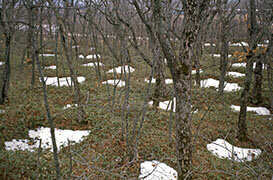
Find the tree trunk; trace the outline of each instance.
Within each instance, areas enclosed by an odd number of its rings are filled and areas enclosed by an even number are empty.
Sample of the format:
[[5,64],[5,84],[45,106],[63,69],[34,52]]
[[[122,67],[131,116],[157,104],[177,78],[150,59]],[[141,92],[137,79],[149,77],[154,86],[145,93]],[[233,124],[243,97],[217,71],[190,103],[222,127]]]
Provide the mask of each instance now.
[[260,58],[257,58],[256,65],[254,71],[254,84],[252,92],[252,103],[256,105],[260,105],[258,104],[262,103],[262,77],[263,63],[262,63]]
[[58,180],[61,178],[60,175],[60,167],[58,157],[58,151],[57,147],[55,134],[54,130],[55,130],[53,122],[50,111],[50,108],[48,102],[48,98],[46,86],[43,73],[39,59],[38,53],[37,42],[34,27],[34,6],[33,8],[31,4],[29,8],[29,15],[31,38],[31,43],[33,50],[34,59],[36,60],[32,60],[37,62],[37,64],[38,68],[43,87],[44,103],[46,111],[48,121],[50,128],[51,137],[52,141],[53,149],[54,162],[56,170],[56,179]]
[[246,57],[247,58],[246,73],[245,78],[244,87],[242,91],[240,103],[240,111],[238,121],[238,130],[237,137],[240,141],[244,141],[247,140],[247,133],[246,118],[246,114],[247,104],[249,97],[249,92],[252,79],[253,66],[254,56],[255,55],[253,51],[257,46],[256,38],[257,32],[256,10],[255,0],[249,0],[250,2],[250,24],[248,24],[249,36],[250,47],[251,49],[249,53]]
[[156,80],[155,87],[153,95],[153,105],[154,107],[158,107],[161,99],[165,94],[166,88],[164,73],[163,64],[163,55],[158,41],[157,40],[155,45],[154,43],[152,49],[153,53],[153,57],[155,61],[155,78]]
[[4,104],[6,99],[8,98],[8,92],[10,81],[10,75],[11,71],[10,64],[10,55],[11,41],[12,37],[8,35],[6,35],[5,59],[5,66],[3,72],[0,89],[0,104]]
[[220,66],[220,71],[219,86],[218,91],[221,95],[222,94],[224,89],[225,79],[227,71],[228,59],[228,47],[229,49],[227,34],[226,30],[227,26],[228,25],[224,22],[222,22],[221,25],[222,25],[221,29],[221,33],[220,37],[221,41],[221,48]]
[[[73,83],[75,100],[78,106],[78,121],[79,123],[83,123],[85,118],[85,114],[81,101],[81,95],[79,85],[77,79],[76,73],[74,71],[72,59],[72,55],[68,47],[68,41],[65,32],[64,26],[65,20],[62,20],[59,13],[56,9],[53,9],[55,13],[57,20],[58,25],[59,27],[59,31],[64,52],[67,62],[69,69],[72,82]],[[52,0],[47,0],[48,3],[53,7],[54,7]],[[67,14],[68,13],[67,8],[65,14]],[[66,5],[67,7],[67,4]]]
[[247,139],[247,135],[246,116],[247,104],[249,97],[249,91],[252,79],[253,63],[253,57],[251,56],[250,55],[248,59],[247,57],[246,73],[245,77],[244,88],[243,88],[240,100],[240,110],[238,124],[238,133],[237,138],[242,141],[244,141]]

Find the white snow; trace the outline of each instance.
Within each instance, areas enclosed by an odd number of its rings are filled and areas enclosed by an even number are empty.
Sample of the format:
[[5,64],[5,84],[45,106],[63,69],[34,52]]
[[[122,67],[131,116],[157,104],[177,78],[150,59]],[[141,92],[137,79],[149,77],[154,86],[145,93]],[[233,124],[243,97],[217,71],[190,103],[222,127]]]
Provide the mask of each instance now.
[[127,65],[123,66],[121,66],[111,69],[108,71],[106,72],[108,73],[112,73],[116,72],[118,74],[124,73],[124,69],[125,67],[125,72],[128,73],[129,73],[129,71],[130,69],[130,72],[134,72],[135,70],[135,69]]
[[0,108],[0,114],[5,113],[5,110],[1,110]]
[[124,87],[125,85],[125,81],[120,80],[116,79],[114,80],[108,80],[101,83],[104,84],[108,84],[106,83],[113,85],[117,85],[117,87]]
[[207,43],[203,44],[206,46],[217,46],[215,44]]
[[84,56],[82,55],[77,56],[81,59],[84,59]]
[[72,46],[72,48],[79,48],[78,44],[77,46]]
[[[212,57],[221,57],[221,54],[213,54]],[[233,56],[230,54],[228,54],[228,58],[231,57]]]
[[[192,70],[192,74],[196,74],[196,70]],[[200,73],[204,72],[200,69],[199,72]]]
[[[102,57],[98,54],[93,54],[95,55],[91,54],[93,55],[88,55],[87,54],[86,59],[101,58]],[[78,56],[80,59],[84,59],[86,57],[84,55],[80,55]]]
[[232,67],[246,67],[246,63],[234,63],[233,62]]
[[267,47],[269,45],[265,44],[257,44],[258,47]]
[[[270,115],[270,112],[267,108],[263,107],[247,107],[247,111],[250,111],[255,112],[259,115]],[[240,106],[232,105],[231,104],[231,109],[234,111],[238,111],[236,112],[240,111]]]
[[73,107],[77,107],[79,105],[75,104],[67,104],[67,105],[63,107],[63,109],[67,109]]
[[4,62],[0,62],[0,65],[4,65],[6,63]]
[[233,160],[239,162],[248,161],[252,161],[253,158],[257,158],[261,153],[261,151],[260,149],[256,149],[240,148],[232,145],[226,141],[222,139],[217,139],[217,140],[209,144],[207,144],[207,149],[211,152],[218,157],[222,159],[224,158],[228,158],[229,160]]
[[229,43],[230,46],[249,46],[247,42],[241,42],[239,43]]
[[[233,62],[232,67],[246,67],[246,63],[234,63]],[[253,63],[253,68],[257,67],[256,66],[256,62]],[[263,64],[262,68],[265,69],[265,64]]]
[[90,50],[95,50],[95,47],[90,47]]
[[[39,56],[50,57],[54,57],[56,55],[54,54],[39,54]],[[58,55],[57,54],[57,56],[58,56]]]
[[[172,102],[170,101],[162,101],[164,102],[159,102],[159,108],[161,109],[170,111],[171,109]],[[173,110],[171,111],[176,112],[176,98],[173,98],[173,104],[174,102],[173,109]],[[152,105],[153,105],[153,101],[151,101],[147,104]],[[195,113],[199,110],[195,110],[194,113]]]
[[237,72],[228,72],[227,74],[228,76],[239,77],[244,77],[245,75],[245,74]]
[[161,163],[155,160],[151,161],[146,161],[140,164],[140,173],[139,178],[142,180],[176,180],[177,178],[177,171],[164,163]]
[[87,55],[86,58],[87,59],[100,58],[102,57],[98,54],[94,54],[96,55]]
[[[205,87],[205,88],[209,87],[213,87],[218,88],[219,84],[219,81],[211,78],[205,80],[201,80],[200,85],[201,83],[201,87]],[[225,82],[224,88],[225,89],[223,90],[228,92],[240,90],[242,88],[236,83],[229,83]]]
[[56,69],[56,66],[55,65],[50,65],[52,66],[48,66],[43,69],[54,69],[52,70]]
[[91,63],[83,64],[83,66],[94,67],[96,66],[94,65],[98,66],[102,66],[104,65],[100,62],[89,62]]
[[[165,84],[172,84],[173,82],[173,80],[171,79],[165,79]],[[152,78],[151,83],[156,83],[156,79],[154,78]],[[144,81],[148,83],[149,83],[149,79],[147,78],[145,78]]]
[[[33,139],[34,143],[34,144],[30,145],[28,144],[30,141],[26,139],[20,139],[18,140],[14,139],[10,141],[5,142],[5,149],[8,150],[27,150],[33,152],[35,148],[39,148],[39,139],[43,140],[42,141],[41,147],[44,149],[50,148],[51,150],[50,149],[51,153],[53,151],[52,147],[52,143],[50,131],[50,128],[46,127],[41,127],[35,130],[29,130],[29,137]],[[58,150],[64,146],[68,145],[68,139],[70,140],[69,141],[78,142],[82,141],[84,137],[89,135],[90,131],[87,130],[83,131],[77,130],[79,131],[55,129],[55,134]]]
[[[159,102],[159,108],[165,110],[169,110],[167,111],[171,110],[171,106],[172,102],[168,101],[162,101],[164,102]],[[173,112],[175,112],[176,104],[175,99],[174,97],[174,101]],[[153,101],[150,101],[149,104],[152,105],[153,103]]]
[[[46,85],[58,86],[58,82],[57,77],[45,77],[46,83]],[[62,77],[64,78],[59,78],[60,86],[68,86],[68,82],[70,86],[72,82],[70,77]],[[81,77],[77,77],[78,82],[81,83],[85,81],[85,77],[79,76]]]

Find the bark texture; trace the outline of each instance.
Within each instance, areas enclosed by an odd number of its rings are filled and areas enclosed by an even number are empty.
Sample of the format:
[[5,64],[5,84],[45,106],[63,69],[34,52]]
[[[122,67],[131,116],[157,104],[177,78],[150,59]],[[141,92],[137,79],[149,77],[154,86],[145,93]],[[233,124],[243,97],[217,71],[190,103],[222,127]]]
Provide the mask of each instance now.
[[240,102],[240,110],[238,122],[238,127],[237,138],[242,141],[248,140],[247,139],[247,134],[246,117],[246,113],[247,105],[249,97],[249,93],[252,79],[253,69],[254,54],[253,50],[255,50],[257,46],[256,38],[257,32],[256,10],[255,0],[249,0],[250,4],[250,21],[248,25],[250,47],[250,51],[246,57],[247,58],[246,73],[245,78],[244,87],[242,91]]

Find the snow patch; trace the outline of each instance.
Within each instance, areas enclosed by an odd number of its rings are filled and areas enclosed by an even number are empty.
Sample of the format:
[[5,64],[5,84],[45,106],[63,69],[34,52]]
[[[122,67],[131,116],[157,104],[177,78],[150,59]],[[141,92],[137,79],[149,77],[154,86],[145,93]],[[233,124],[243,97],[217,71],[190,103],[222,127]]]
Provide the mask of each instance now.
[[[192,74],[196,74],[196,70],[192,70]],[[200,73],[204,72],[200,69],[199,72]]]
[[94,54],[96,55],[87,55],[86,58],[87,59],[100,58],[102,57],[98,54]]
[[73,107],[77,107],[79,105],[75,104],[67,104],[67,105],[63,107],[63,109],[67,109]]
[[[208,78],[210,79],[201,80],[200,85],[201,83],[201,87],[205,87],[205,88],[209,87],[213,87],[218,88],[219,86],[219,80],[214,80],[216,79]],[[242,88],[236,83],[229,83],[225,82],[224,88],[225,89],[223,90],[228,92],[240,90]]]
[[[267,108],[263,107],[247,107],[247,111],[250,111],[255,112],[259,115],[270,115],[270,112]],[[240,111],[240,106],[232,105],[231,104],[231,109],[234,111],[238,111],[236,112]]]
[[[233,62],[232,67],[246,67],[246,63],[234,63]],[[253,68],[257,67],[256,66],[256,62],[253,63]],[[266,68],[265,64],[263,64],[262,67],[264,70]]]
[[52,66],[47,66],[43,69],[54,69],[52,70],[56,69],[56,66],[55,65],[50,65]]
[[[210,55],[213,57],[221,57],[221,54],[212,54],[214,55]],[[232,57],[232,55],[230,54],[228,54],[228,58]]]
[[94,67],[96,66],[94,65],[98,66],[102,66],[104,65],[100,62],[90,62],[92,63],[83,64],[83,66]]
[[[39,56],[50,57],[54,57],[56,55],[54,54],[39,54]],[[58,55],[57,54],[57,56],[58,56]]]
[[83,55],[81,55],[77,56],[81,59],[85,59],[83,58],[89,59],[100,58],[102,57],[98,54],[93,54],[95,55],[91,54],[93,55],[87,55],[86,57]]
[[233,62],[232,67],[246,67],[246,63],[234,63]]
[[[173,109],[171,109],[172,102],[171,101],[167,101],[159,102],[159,108],[161,109],[170,111],[171,110],[174,112],[176,112],[176,98],[173,98],[173,104],[174,102]],[[153,105],[153,101],[151,101],[147,104],[152,105]],[[195,113],[199,110],[195,110],[194,113]]]
[[1,110],[0,108],[0,114],[5,113],[5,110]]
[[229,160],[233,160],[239,162],[247,161],[251,161],[256,158],[261,154],[261,150],[260,149],[256,149],[240,148],[232,145],[226,141],[222,139],[217,139],[217,140],[209,144],[207,144],[207,149],[216,156],[222,159],[224,158],[228,158]]
[[111,69],[108,71],[106,72],[108,73],[112,73],[116,72],[118,74],[124,73],[124,69],[125,67],[125,72],[128,73],[129,73],[129,71],[130,69],[130,72],[134,72],[135,70],[135,69],[127,65],[123,66],[121,66]]
[[4,62],[0,62],[0,65],[4,65],[6,63]]
[[216,46],[216,44],[206,43],[205,42],[204,46]]
[[[57,77],[45,77],[46,85],[58,86],[58,81]],[[72,82],[71,77],[62,77],[64,78],[59,78],[60,86],[67,86],[69,85],[67,84],[72,85]],[[81,77],[77,77],[78,82],[81,83],[85,81],[85,77],[79,76]],[[41,82],[41,79],[40,80]]]
[[[173,80],[171,79],[165,79],[165,84],[172,84],[173,82]],[[152,78],[151,83],[156,83],[156,79],[154,78]],[[148,83],[149,83],[150,80],[147,78],[145,78],[144,81]]]
[[238,72],[228,72],[227,74],[228,76],[239,77],[243,77],[246,75]]
[[140,173],[139,178],[142,180],[176,180],[177,178],[177,171],[164,163],[160,163],[160,162],[155,160],[151,161],[146,161],[140,164]]
[[229,43],[229,46],[249,46],[247,42],[240,42],[238,43]]
[[101,83],[103,84],[107,84],[107,83],[115,86],[116,84],[117,86],[118,87],[124,87],[125,85],[125,81],[120,80],[116,79],[114,80],[108,80]]
[[[32,152],[36,151],[34,149],[39,147],[39,139],[43,140],[42,141],[41,147],[44,149],[50,148],[51,150],[49,151],[53,152],[52,145],[51,135],[50,132],[50,128],[46,127],[41,127],[35,130],[29,130],[29,137],[33,139],[34,143],[34,144],[30,145],[29,140],[25,139],[20,139],[18,140],[14,139],[10,141],[5,142],[5,149],[8,150],[27,150]],[[78,142],[82,141],[84,137],[89,135],[90,131],[86,130],[84,131],[80,130],[76,131],[70,130],[66,130],[56,129],[55,127],[55,133],[57,146],[59,151],[62,147],[69,145],[68,144],[68,139],[72,142]]]

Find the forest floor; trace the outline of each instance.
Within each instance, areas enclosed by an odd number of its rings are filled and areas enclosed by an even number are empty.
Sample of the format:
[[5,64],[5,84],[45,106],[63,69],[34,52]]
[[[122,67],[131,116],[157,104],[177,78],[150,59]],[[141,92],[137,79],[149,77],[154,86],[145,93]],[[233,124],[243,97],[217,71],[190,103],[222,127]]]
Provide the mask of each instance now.
[[[59,153],[61,170],[63,179],[69,179],[70,175],[76,179],[121,179],[138,178],[140,171],[140,163],[147,160],[157,160],[175,168],[176,164],[175,137],[175,121],[170,118],[171,112],[149,107],[140,135],[137,157],[129,163],[126,140],[122,136],[121,126],[123,117],[123,104],[125,97],[125,88],[117,88],[115,97],[113,95],[114,89],[111,85],[103,85],[103,81],[116,78],[116,75],[102,72],[101,77],[98,77],[94,67],[86,67],[81,64],[94,61],[94,58],[89,60],[80,60],[75,63],[78,76],[84,76],[85,80],[80,86],[87,123],[81,125],[77,121],[77,112],[74,107],[63,111],[64,106],[75,103],[72,89],[64,86],[60,87],[48,86],[49,103],[52,115],[60,114],[54,119],[55,127],[59,129],[84,130],[89,130],[90,134],[85,140],[70,147],[63,147]],[[229,106],[234,105],[239,105],[241,91],[225,92],[219,96],[215,88],[202,88],[192,85],[192,106],[197,112],[192,114],[193,158],[193,179],[259,179],[270,179],[273,174],[273,135],[272,110],[271,116],[261,116],[253,112],[247,112],[247,122],[249,141],[241,142],[236,139],[238,112],[234,112]],[[34,179],[38,176],[42,179],[54,179],[54,170],[52,154],[49,150],[43,150],[40,155],[40,164],[37,168],[37,152],[19,151],[5,151],[5,142],[14,139],[29,139],[27,131],[42,127],[49,127],[44,108],[42,86],[37,75],[35,79],[35,85],[31,87],[31,64],[25,64],[22,71],[19,65],[19,57],[14,56],[12,60],[12,74],[7,103],[0,106],[6,112],[0,114],[0,177],[7,179]],[[132,61],[129,65],[136,69],[131,73],[129,98],[130,110],[128,121],[130,134],[132,134],[133,122],[140,114],[148,86],[144,79],[149,78],[150,68],[144,63],[140,57],[132,53]],[[233,145],[240,147],[253,148],[258,148],[262,150],[262,155],[250,162],[236,162],[225,159],[220,159],[207,150],[206,145],[219,138],[224,139]],[[219,58],[204,54],[201,61],[202,67],[201,79],[213,78],[218,80],[219,72]],[[105,65],[100,68],[106,71],[113,67],[113,57],[102,54],[101,62]],[[263,85],[263,103],[258,106],[269,108],[267,81]],[[60,69],[59,77],[69,76],[69,72],[64,60],[60,56],[58,61],[64,64]],[[244,77],[228,77],[227,82],[236,83],[243,87]],[[53,57],[44,57],[43,66],[55,65]],[[52,69],[45,69],[44,74],[48,77],[54,77],[57,73]],[[244,67],[232,67],[229,71],[244,73]],[[169,139],[170,120],[172,125],[171,143]],[[172,85],[168,84],[166,91],[172,92]],[[166,68],[166,78],[171,78],[170,74]],[[171,100],[171,94],[162,100]],[[113,96],[116,99],[112,108]],[[72,159],[72,169],[69,167]],[[247,106],[254,107],[252,103]]]

